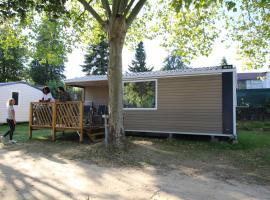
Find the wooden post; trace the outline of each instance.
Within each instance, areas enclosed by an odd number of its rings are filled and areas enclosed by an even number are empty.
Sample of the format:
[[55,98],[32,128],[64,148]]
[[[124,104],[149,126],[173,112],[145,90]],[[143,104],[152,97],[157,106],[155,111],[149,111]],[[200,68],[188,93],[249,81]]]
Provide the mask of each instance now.
[[55,141],[56,139],[56,118],[57,112],[56,114],[57,108],[56,110],[57,103],[53,102],[55,103],[52,103],[52,140]]
[[109,137],[108,128],[108,122],[109,116],[107,115],[102,115],[102,116],[104,119],[104,123],[105,137],[105,146],[107,147],[108,146],[108,142],[109,138],[107,137]]
[[83,122],[84,118],[83,120],[84,116],[84,103],[81,101],[79,105],[80,107],[80,142],[83,142],[83,132],[84,124]]
[[33,116],[33,105],[34,104],[30,103],[29,118],[29,139],[33,138],[32,137],[32,130]]

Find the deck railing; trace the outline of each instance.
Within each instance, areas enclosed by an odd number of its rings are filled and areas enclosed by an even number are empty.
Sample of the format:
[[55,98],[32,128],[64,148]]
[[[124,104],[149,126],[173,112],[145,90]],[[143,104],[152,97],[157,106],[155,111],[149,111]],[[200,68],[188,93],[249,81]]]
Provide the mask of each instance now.
[[83,102],[79,101],[71,101],[69,102],[55,102],[51,103],[41,102],[32,102],[30,106],[29,129],[29,137],[32,138],[32,131],[36,129],[40,129],[47,128],[52,129],[52,140],[56,140],[56,132],[59,131],[71,130],[75,131],[79,134],[81,143],[83,140],[83,126],[84,106]]

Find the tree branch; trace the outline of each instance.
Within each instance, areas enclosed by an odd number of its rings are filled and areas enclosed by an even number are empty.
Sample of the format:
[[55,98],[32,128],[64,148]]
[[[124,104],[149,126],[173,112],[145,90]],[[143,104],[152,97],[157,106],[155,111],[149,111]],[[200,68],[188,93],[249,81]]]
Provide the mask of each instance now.
[[86,10],[84,8],[84,10],[78,17],[77,16],[75,20],[75,24],[79,21],[81,17],[85,14]]
[[126,21],[126,22],[128,28],[132,23],[140,11],[143,6],[146,2],[148,0],[139,0],[139,1],[135,6],[128,17]]
[[106,11],[108,18],[111,16],[111,11],[108,0],[101,0],[103,7]]
[[120,3],[121,0],[113,0],[112,7],[112,15],[115,16],[118,14],[119,7]]
[[105,25],[105,23],[99,15],[89,4],[86,0],[78,0],[84,7],[87,11],[89,11],[92,16],[99,22],[102,27],[106,26]]
[[126,8],[124,12],[124,16],[126,16],[130,10],[132,6],[135,1],[136,0],[131,0]]
[[128,0],[121,0],[119,7],[119,11],[118,12],[122,14],[123,14],[127,6],[128,2]]

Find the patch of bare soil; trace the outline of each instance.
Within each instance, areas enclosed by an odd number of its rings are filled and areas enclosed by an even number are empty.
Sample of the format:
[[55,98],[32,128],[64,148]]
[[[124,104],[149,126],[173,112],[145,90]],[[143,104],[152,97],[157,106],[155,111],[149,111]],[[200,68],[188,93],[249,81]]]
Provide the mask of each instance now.
[[0,200],[31,199],[79,199],[163,199],[200,199],[265,200],[270,199],[269,177],[261,175],[262,171],[251,170],[252,166],[234,165],[234,160],[230,160],[229,156],[208,152],[197,152],[193,147],[187,148],[176,147],[157,142],[153,140],[135,140],[128,141],[126,148],[120,151],[116,150],[107,151],[102,144],[88,145],[80,145],[75,143],[65,142],[54,143],[34,141],[19,144],[0,147]]

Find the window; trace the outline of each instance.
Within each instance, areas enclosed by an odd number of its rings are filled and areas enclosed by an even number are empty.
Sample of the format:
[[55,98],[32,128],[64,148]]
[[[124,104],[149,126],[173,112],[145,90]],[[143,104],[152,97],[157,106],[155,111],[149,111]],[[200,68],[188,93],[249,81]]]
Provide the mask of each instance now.
[[246,84],[247,82],[247,89],[258,89],[263,88],[263,81],[261,80],[247,80]]
[[240,80],[242,81],[238,81],[238,89],[246,89],[246,80]]
[[17,92],[12,92],[12,97],[15,101],[15,104],[13,105],[18,105],[19,103],[19,93]]
[[157,88],[156,84],[157,82],[156,80],[153,80],[149,81],[140,81],[128,82],[124,82],[124,108],[127,109],[156,109],[157,107]]

